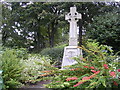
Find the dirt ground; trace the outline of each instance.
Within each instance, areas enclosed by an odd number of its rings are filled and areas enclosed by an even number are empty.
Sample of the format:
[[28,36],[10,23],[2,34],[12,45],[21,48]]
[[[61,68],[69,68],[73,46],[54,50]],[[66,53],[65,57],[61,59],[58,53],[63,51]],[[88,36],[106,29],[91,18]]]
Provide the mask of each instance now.
[[34,84],[28,84],[19,89],[20,90],[42,90],[40,89],[47,90],[51,90],[49,89],[44,87],[44,84],[47,84],[51,82],[48,80],[46,81],[40,81]]

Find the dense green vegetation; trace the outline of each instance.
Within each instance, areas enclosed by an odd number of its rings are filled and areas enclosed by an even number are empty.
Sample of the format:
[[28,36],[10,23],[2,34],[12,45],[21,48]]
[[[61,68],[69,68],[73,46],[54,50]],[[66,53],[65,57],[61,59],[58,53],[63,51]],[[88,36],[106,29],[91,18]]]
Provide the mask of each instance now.
[[[62,88],[66,89],[71,88],[104,88],[108,87],[110,88],[119,87],[120,83],[119,79],[120,75],[119,53],[115,53],[120,51],[120,17],[120,3],[114,2],[72,2],[32,2],[34,3],[28,2],[6,2],[4,1],[2,5],[2,27],[1,25],[2,34],[0,31],[0,38],[2,36],[2,48],[0,45],[0,70],[3,70],[2,75],[3,80],[4,84],[4,89],[21,87],[27,83],[36,83],[37,81],[51,79],[52,82],[45,87],[49,88]],[[79,48],[83,49],[83,57],[81,56],[74,59],[79,63],[72,66],[68,66],[66,70],[60,70],[61,63],[63,55],[63,51],[64,47],[68,44],[69,23],[65,20],[65,16],[69,11],[70,7],[75,6],[77,7],[77,11],[82,14],[82,19],[78,21],[79,33]],[[86,35],[82,36],[82,30],[86,30],[85,34]],[[1,39],[0,44],[1,46]]]
[[[35,83],[38,81],[45,80],[49,80],[53,81],[49,84],[44,86],[48,87],[46,88],[101,88],[107,88],[105,87],[116,88],[120,84],[119,79],[119,70],[120,64],[118,56],[118,53],[114,54],[113,51],[110,46],[104,45],[100,45],[99,43],[92,40],[88,40],[85,46],[79,47],[79,48],[83,49],[84,52],[86,52],[85,55],[78,57],[74,58],[78,63],[78,64],[66,67],[69,69],[64,70],[60,70],[60,69],[53,66],[55,66],[55,62],[53,65],[53,61],[50,57],[46,56],[42,56],[38,54],[30,54],[25,52],[28,52],[24,49],[12,49],[4,48],[3,51],[1,61],[2,61],[2,65],[1,69],[3,70],[3,74],[2,75],[4,82],[4,89],[11,88],[17,88],[22,86],[27,83]],[[86,81],[82,81],[84,77],[90,77],[88,76],[92,77],[90,79],[86,79],[84,80]],[[83,87],[83,83],[85,82],[84,87]],[[83,82],[80,84],[79,82]],[[102,82],[101,80],[102,78]]]
[[[1,69],[3,70],[2,76],[4,85],[3,87],[4,89],[13,88],[18,88],[22,86],[27,83],[34,83],[36,82],[38,78],[41,73],[40,71],[48,70],[43,66],[44,64],[45,63],[52,65],[51,62],[52,62],[50,57],[45,57],[38,54],[33,54],[25,53],[27,52],[23,49],[11,49],[5,48],[3,51],[1,59],[2,63]],[[39,63],[43,64],[41,65],[37,64]],[[22,58],[21,56],[22,54]]]
[[[99,43],[92,40],[88,40],[86,43],[86,46],[78,47],[80,48],[87,53],[86,54],[83,58],[82,56],[75,58],[75,59],[78,63],[74,65],[70,66],[67,66],[67,69],[61,70],[51,70],[51,72],[47,72],[48,76],[49,74],[52,75],[50,74],[54,75],[50,78],[48,78],[52,80],[52,82],[50,84],[46,85],[45,86],[49,88],[60,88],[64,89],[75,88],[79,88],[81,89],[86,88],[90,89],[89,88],[101,89],[99,88],[118,88],[120,83],[119,77],[120,73],[119,65],[120,65],[119,59],[117,54],[113,54],[113,49],[112,51],[111,47],[104,45],[100,45]],[[46,79],[48,79],[47,77]]]
[[[119,67],[120,61],[119,63],[118,55],[117,54],[113,54],[113,51],[110,46],[102,45],[99,44],[99,43],[92,40],[88,40],[86,43],[86,46],[78,47],[80,48],[87,53],[86,54],[86,55],[82,57],[82,56],[75,58],[74,58],[78,63],[74,65],[70,66],[67,66],[67,69],[61,70],[52,70],[51,68],[51,72],[46,72],[46,74],[50,75],[54,75],[51,77],[49,77],[49,81],[51,78],[52,82],[50,84],[46,85],[45,86],[49,88],[60,88],[64,89],[75,88],[82,88],[80,89],[87,88],[93,88],[97,89],[104,88],[118,88],[120,83],[119,76],[120,74]],[[48,79],[47,77],[46,79]]]
[[40,54],[44,56],[48,56],[52,58],[52,63],[56,62],[55,63],[56,68],[57,67],[61,67],[61,64],[63,56],[64,48],[66,45],[60,45],[62,46],[57,46],[53,48],[46,48],[41,51]]
[[[119,51],[119,48],[116,48],[120,45],[119,36],[118,36],[120,32],[119,25],[119,14],[120,12],[119,3],[115,3],[93,2],[81,2],[77,3],[67,2],[51,2],[53,3],[47,2],[36,2],[29,4],[26,2],[12,2],[10,3],[3,3],[3,14],[2,12],[3,19],[2,32],[3,38],[2,36],[3,45],[9,47],[28,48],[30,52],[31,51],[34,52],[38,51],[38,52],[42,49],[48,47],[52,47],[59,44],[60,43],[64,43],[68,42],[68,36],[69,26],[68,22],[64,20],[64,15],[69,12],[69,8],[74,5],[77,7],[77,11],[82,14],[82,18],[83,19],[78,22],[79,30],[79,38],[80,46],[82,43],[81,41],[82,37],[81,39],[82,32],[81,34],[81,29],[85,29],[88,33],[89,32],[87,36],[90,36],[87,38],[97,39],[100,43],[109,45],[113,47],[116,51]],[[108,40],[110,40],[113,42],[108,42]],[[106,36],[106,38],[102,37]]]
[[107,13],[102,15],[98,15],[100,16],[94,18],[94,22],[93,22],[90,24],[89,25],[87,29],[88,38],[96,39],[97,41],[101,43],[106,45],[113,46],[113,48],[115,51],[119,51],[120,49],[120,36],[119,38],[120,32],[120,24],[119,26],[120,22],[120,17],[119,19],[120,15],[118,11],[116,14],[115,10],[114,12]]
[[17,58],[16,52],[15,52],[12,50],[6,49],[6,50],[2,55],[1,62],[2,60],[2,71],[3,69],[2,77],[4,81],[4,86],[5,84],[4,88],[14,88],[19,87],[20,84],[21,86],[20,79],[22,70],[23,72],[23,67],[22,63],[18,63],[20,62],[20,58]]

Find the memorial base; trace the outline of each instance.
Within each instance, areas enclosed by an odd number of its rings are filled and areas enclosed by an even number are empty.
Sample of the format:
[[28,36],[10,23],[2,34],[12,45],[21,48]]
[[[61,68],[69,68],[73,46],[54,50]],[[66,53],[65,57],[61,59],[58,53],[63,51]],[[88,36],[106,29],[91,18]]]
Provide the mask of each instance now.
[[64,48],[64,53],[63,58],[62,65],[61,69],[65,69],[64,65],[65,66],[72,65],[77,63],[73,58],[78,56],[81,55],[82,55],[82,50],[78,48],[76,47],[78,46],[68,46]]

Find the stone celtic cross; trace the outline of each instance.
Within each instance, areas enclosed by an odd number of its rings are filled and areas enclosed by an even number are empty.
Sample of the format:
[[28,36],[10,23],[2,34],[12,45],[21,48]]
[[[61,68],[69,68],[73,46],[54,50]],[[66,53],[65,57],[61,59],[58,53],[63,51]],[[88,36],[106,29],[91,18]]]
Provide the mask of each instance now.
[[70,23],[69,38],[69,46],[66,46],[64,49],[64,53],[62,63],[61,69],[66,69],[65,66],[72,65],[78,63],[72,58],[74,57],[78,57],[76,56],[82,55],[82,50],[78,48],[77,49],[78,44],[77,40],[78,42],[77,38],[78,40],[77,29],[77,22],[80,18],[81,20],[81,14],[80,14],[76,11],[76,7],[70,7],[70,12],[65,16],[65,20],[68,20],[69,24]]
[[76,7],[71,7],[70,9],[70,13],[69,13],[65,16],[65,20],[69,20],[68,21],[70,24],[69,39],[69,46],[77,46],[77,22],[80,18],[81,20],[81,14],[80,14],[76,11]]

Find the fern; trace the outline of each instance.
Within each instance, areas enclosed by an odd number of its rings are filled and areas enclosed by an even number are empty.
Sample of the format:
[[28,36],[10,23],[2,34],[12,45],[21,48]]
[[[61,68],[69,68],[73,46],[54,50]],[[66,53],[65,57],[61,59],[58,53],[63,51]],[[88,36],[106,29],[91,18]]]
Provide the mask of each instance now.
[[20,85],[22,85],[20,81],[21,73],[24,68],[23,67],[20,63],[20,58],[17,58],[17,56],[14,52],[13,50],[7,49],[6,49],[2,55],[1,62],[2,60],[2,66],[3,74],[2,74],[4,85],[5,85],[4,88],[13,88],[14,87],[15,88],[19,86]]

